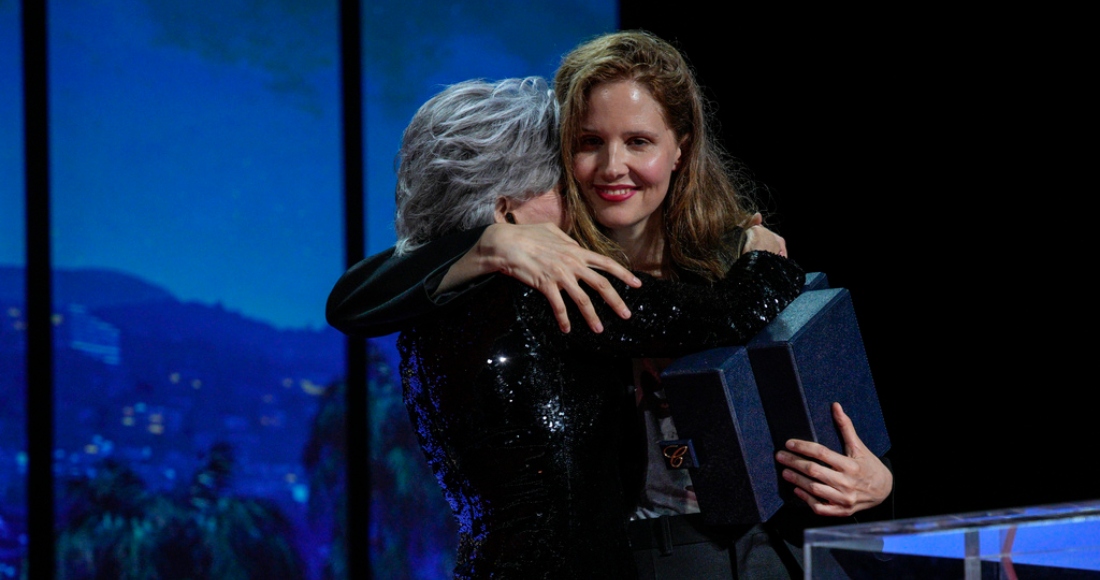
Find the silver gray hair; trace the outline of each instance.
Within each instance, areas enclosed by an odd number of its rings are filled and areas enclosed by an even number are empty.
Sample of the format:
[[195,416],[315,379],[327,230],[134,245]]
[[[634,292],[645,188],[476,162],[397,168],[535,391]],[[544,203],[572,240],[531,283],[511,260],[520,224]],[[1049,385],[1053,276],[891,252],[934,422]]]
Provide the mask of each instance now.
[[554,187],[562,176],[557,102],[547,82],[538,76],[520,79],[507,79],[492,83],[481,80],[466,81],[449,86],[421,106],[404,132],[398,159],[395,227],[397,235],[396,254],[408,252],[441,235],[494,223],[495,200],[502,197],[524,202]]

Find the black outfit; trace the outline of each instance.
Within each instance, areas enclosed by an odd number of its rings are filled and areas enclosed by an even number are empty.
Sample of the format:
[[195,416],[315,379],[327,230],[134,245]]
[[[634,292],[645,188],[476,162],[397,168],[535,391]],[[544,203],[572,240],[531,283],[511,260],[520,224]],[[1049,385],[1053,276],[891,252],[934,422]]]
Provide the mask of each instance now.
[[[398,341],[405,401],[423,450],[461,527],[456,578],[635,578],[636,572],[627,530],[627,515],[634,505],[623,475],[638,472],[623,465],[638,445],[630,356],[676,356],[716,346],[742,343],[757,333],[800,292],[805,276],[795,263],[770,253],[752,252],[736,262],[725,279],[710,286],[644,279],[639,290],[611,280],[634,314],[624,321],[593,296],[606,330],[598,335],[579,325],[567,334],[561,332],[544,295],[501,274],[489,276],[440,307],[422,283],[424,269],[387,262],[389,252],[368,259],[349,270],[334,288],[327,311],[330,324],[347,333],[372,336],[405,327]],[[420,264],[445,264],[428,278],[438,280],[447,267],[474,244],[482,228],[428,246],[415,254]],[[398,296],[398,300],[378,305],[378,296]],[[386,290],[413,288],[405,292],[376,293],[379,285]],[[433,316],[415,318],[431,310]]]

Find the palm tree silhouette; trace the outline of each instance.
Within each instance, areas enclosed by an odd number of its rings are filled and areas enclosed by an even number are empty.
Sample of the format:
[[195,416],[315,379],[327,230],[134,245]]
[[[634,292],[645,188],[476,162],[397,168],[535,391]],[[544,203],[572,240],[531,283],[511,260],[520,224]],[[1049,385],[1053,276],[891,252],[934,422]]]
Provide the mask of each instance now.
[[233,580],[304,579],[303,566],[291,542],[292,526],[278,508],[268,500],[229,495],[228,486],[234,465],[232,447],[221,442],[210,449],[205,463],[194,475],[184,493],[151,492],[134,472],[118,461],[106,460],[97,465],[93,476],[69,480],[64,487],[62,517],[57,546],[59,580],[197,580],[202,579]]
[[309,476],[310,516],[320,525],[332,525],[331,551],[323,574],[324,580],[346,579],[347,550],[365,550],[367,546],[346,546],[346,469],[348,465],[345,420],[368,421],[370,489],[361,491],[370,494],[370,566],[375,578],[449,578],[453,576],[457,525],[423,456],[403,402],[400,383],[394,365],[371,340],[368,344],[368,387],[370,404],[367,417],[360,413],[347,416],[345,400],[346,384],[341,381],[328,385],[303,456],[303,463]]

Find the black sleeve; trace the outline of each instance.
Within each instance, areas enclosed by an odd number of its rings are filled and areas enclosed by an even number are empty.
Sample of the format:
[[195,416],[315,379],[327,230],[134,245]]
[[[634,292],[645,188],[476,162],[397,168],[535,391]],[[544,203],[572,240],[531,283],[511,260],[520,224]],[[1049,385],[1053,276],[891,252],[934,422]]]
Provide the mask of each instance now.
[[[585,325],[577,325],[569,335],[571,340],[584,350],[619,356],[647,356],[676,357],[709,348],[745,343],[772,321],[801,291],[805,278],[804,272],[795,262],[771,253],[757,251],[745,255],[736,261],[724,279],[713,284],[689,283],[655,279],[638,273],[643,283],[640,288],[631,288],[613,277],[607,277],[633,313],[626,321],[613,313],[603,300],[588,289],[604,327],[603,333],[594,333]],[[550,311],[540,293],[526,291],[529,307]],[[570,318],[581,316],[572,301],[566,300]],[[550,326],[554,321],[545,315],[530,317]]]
[[434,311],[450,300],[477,286],[478,281],[440,296],[431,296],[451,265],[476,245],[485,227],[480,227],[441,237],[405,255],[395,256],[391,248],[357,263],[341,276],[330,293],[326,306],[326,319],[330,325],[349,335],[368,337],[380,336],[396,332],[421,317]]

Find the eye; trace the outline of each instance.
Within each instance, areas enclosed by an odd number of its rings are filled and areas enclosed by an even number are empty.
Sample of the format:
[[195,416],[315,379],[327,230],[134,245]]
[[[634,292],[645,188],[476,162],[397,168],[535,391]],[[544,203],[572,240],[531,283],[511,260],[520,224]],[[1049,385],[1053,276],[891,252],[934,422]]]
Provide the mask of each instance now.
[[627,140],[627,145],[634,147],[639,147],[647,145],[652,142],[648,139],[643,137],[633,137]]
[[577,142],[579,150],[591,150],[597,148],[602,144],[602,140],[598,137],[593,135],[583,135],[578,138]]

